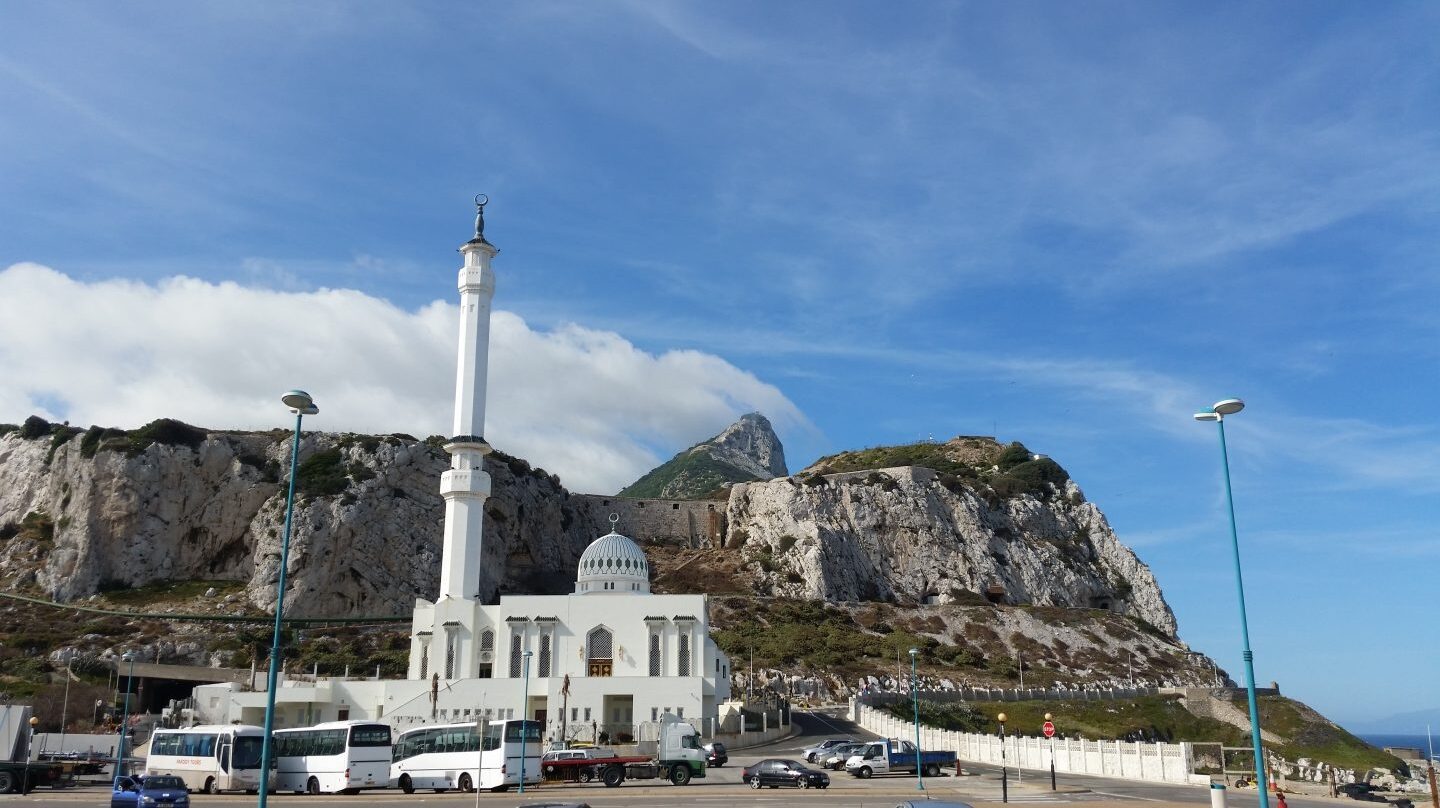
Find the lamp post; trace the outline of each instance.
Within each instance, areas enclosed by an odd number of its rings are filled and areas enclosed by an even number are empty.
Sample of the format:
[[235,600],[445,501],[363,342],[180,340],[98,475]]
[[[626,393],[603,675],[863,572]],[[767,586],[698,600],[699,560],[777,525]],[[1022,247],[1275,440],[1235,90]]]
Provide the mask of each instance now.
[[1261,729],[1254,681],[1253,656],[1250,648],[1239,546],[1228,461],[1228,454],[1223,423],[1225,416],[1236,414],[1244,408],[1243,400],[1231,398],[1220,401],[1208,410],[1193,415],[1197,421],[1217,423],[1221,448],[1223,476],[1231,536],[1239,607],[1248,704],[1250,718],[1256,782],[1259,792],[1260,808],[1270,808],[1265,767],[1261,745]]
[[65,673],[66,680],[65,683],[64,695],[62,701],[62,713],[60,725],[60,733],[59,748],[56,750],[63,753],[66,728],[66,723],[68,711],[68,692],[70,684],[71,675],[71,661],[67,661]]
[[997,720],[999,724],[999,734],[1001,741],[1002,783],[1002,803],[1008,803],[1008,768],[1006,763],[1005,744],[1006,746],[1005,725],[1007,718],[1006,714],[1002,712],[997,715]]
[[128,718],[130,695],[129,691],[133,681],[134,654],[128,651],[122,655],[122,660],[128,662],[129,670],[126,686],[122,721],[120,727],[120,732],[114,776],[112,783],[117,781],[121,775],[124,764],[126,736],[128,728]]
[[908,650],[912,664],[912,699],[914,710],[915,748],[917,790],[924,790],[921,766],[920,728],[918,709],[918,680],[916,668],[918,649],[913,647]]
[[524,693],[522,704],[521,722],[521,737],[522,741],[519,792],[523,794],[524,790],[526,773],[526,750],[528,734],[527,716],[528,712],[528,680],[529,668],[532,651],[527,650],[522,654],[523,659]]
[[1052,791],[1057,790],[1056,784],[1055,761],[1055,751],[1054,734],[1055,732],[1052,721],[1052,714],[1047,712],[1044,716],[1046,724],[1047,734],[1050,740],[1050,765],[1051,785]]
[[309,394],[301,390],[291,390],[282,396],[282,401],[296,416],[292,448],[291,469],[286,501],[286,509],[280,557],[272,644],[269,663],[266,705],[262,743],[258,806],[265,808],[267,801],[272,749],[272,735],[280,651],[284,599],[289,546],[301,431],[302,417],[318,413],[318,408]]
[[28,782],[31,766],[31,757],[33,753],[33,740],[36,729],[40,721],[38,717],[32,715],[29,721],[29,733],[26,744],[26,751],[24,760],[25,766],[24,772],[22,778],[22,783],[21,794],[28,793]]

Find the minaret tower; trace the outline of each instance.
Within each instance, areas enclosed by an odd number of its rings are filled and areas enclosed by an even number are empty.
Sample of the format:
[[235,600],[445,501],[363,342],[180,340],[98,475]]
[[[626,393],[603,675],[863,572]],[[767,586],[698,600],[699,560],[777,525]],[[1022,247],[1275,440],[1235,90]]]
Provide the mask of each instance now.
[[484,206],[490,200],[483,194],[476,197],[477,211],[474,237],[459,248],[464,260],[457,279],[460,296],[460,320],[453,430],[444,448],[451,456],[451,468],[441,475],[441,492],[446,504],[439,593],[441,602],[447,598],[479,600],[484,505],[491,492],[491,478],[483,469],[484,457],[492,451],[484,437],[490,311],[496,284],[490,262],[499,250],[484,238]]

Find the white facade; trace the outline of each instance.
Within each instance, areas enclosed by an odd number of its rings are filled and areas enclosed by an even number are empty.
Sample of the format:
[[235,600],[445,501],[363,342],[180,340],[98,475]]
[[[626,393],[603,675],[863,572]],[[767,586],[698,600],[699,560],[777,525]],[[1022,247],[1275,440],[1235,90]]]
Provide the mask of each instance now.
[[[730,661],[709,638],[706,595],[651,595],[649,562],[636,542],[613,531],[591,543],[580,558],[574,595],[505,596],[497,605],[482,604],[479,591],[484,502],[490,493],[490,478],[482,466],[490,448],[483,438],[490,307],[495,285],[490,263],[497,250],[483,238],[483,207],[477,216],[476,237],[461,247],[463,263],[459,276],[461,315],[454,434],[446,444],[452,463],[440,480],[446,511],[438,601],[417,599],[413,615],[407,680],[308,679],[287,676],[276,691],[274,726],[279,729],[347,719],[382,719],[402,730],[412,725],[492,717],[524,717],[545,721],[550,738],[623,741],[653,739],[655,725],[666,712],[712,728],[720,704],[729,698]],[[208,723],[264,723],[265,694],[228,684],[197,687],[194,694],[197,718]]]

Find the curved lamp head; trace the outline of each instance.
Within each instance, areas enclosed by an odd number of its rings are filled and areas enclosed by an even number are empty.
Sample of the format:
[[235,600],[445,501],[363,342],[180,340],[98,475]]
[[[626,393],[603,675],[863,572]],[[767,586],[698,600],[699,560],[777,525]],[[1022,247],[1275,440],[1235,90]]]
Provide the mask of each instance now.
[[121,656],[121,660],[128,662],[133,662],[135,658],[131,652],[127,651]]
[[918,653],[918,649],[911,647],[908,652],[912,659],[916,657]]
[[312,415],[318,413],[318,408],[309,394],[302,390],[291,390],[282,396],[282,402],[293,411],[303,415]]
[[1210,410],[1194,414],[1195,421],[1214,422],[1222,421],[1225,416],[1236,414],[1245,407],[1243,400],[1235,398],[1218,401]]

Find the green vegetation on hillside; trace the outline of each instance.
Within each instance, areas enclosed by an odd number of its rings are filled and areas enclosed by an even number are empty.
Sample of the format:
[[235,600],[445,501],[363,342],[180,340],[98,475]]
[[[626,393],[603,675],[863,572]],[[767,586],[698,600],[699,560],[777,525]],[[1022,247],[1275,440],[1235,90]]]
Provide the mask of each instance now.
[[715,459],[708,452],[687,450],[647,473],[634,483],[620,491],[618,496],[637,498],[658,498],[671,481],[682,478],[685,483],[683,490],[664,495],[674,499],[703,499],[726,483],[747,482],[760,479],[754,475]]
[[1003,446],[988,438],[959,438],[945,443],[926,442],[905,445],[875,447],[823,457],[810,467],[812,475],[819,475],[917,465],[938,472],[940,484],[957,493],[964,487],[988,497],[1007,498],[1031,494],[1044,499],[1061,490],[1069,478],[1067,472],[1052,459],[1034,456],[1023,444],[1016,442]]

